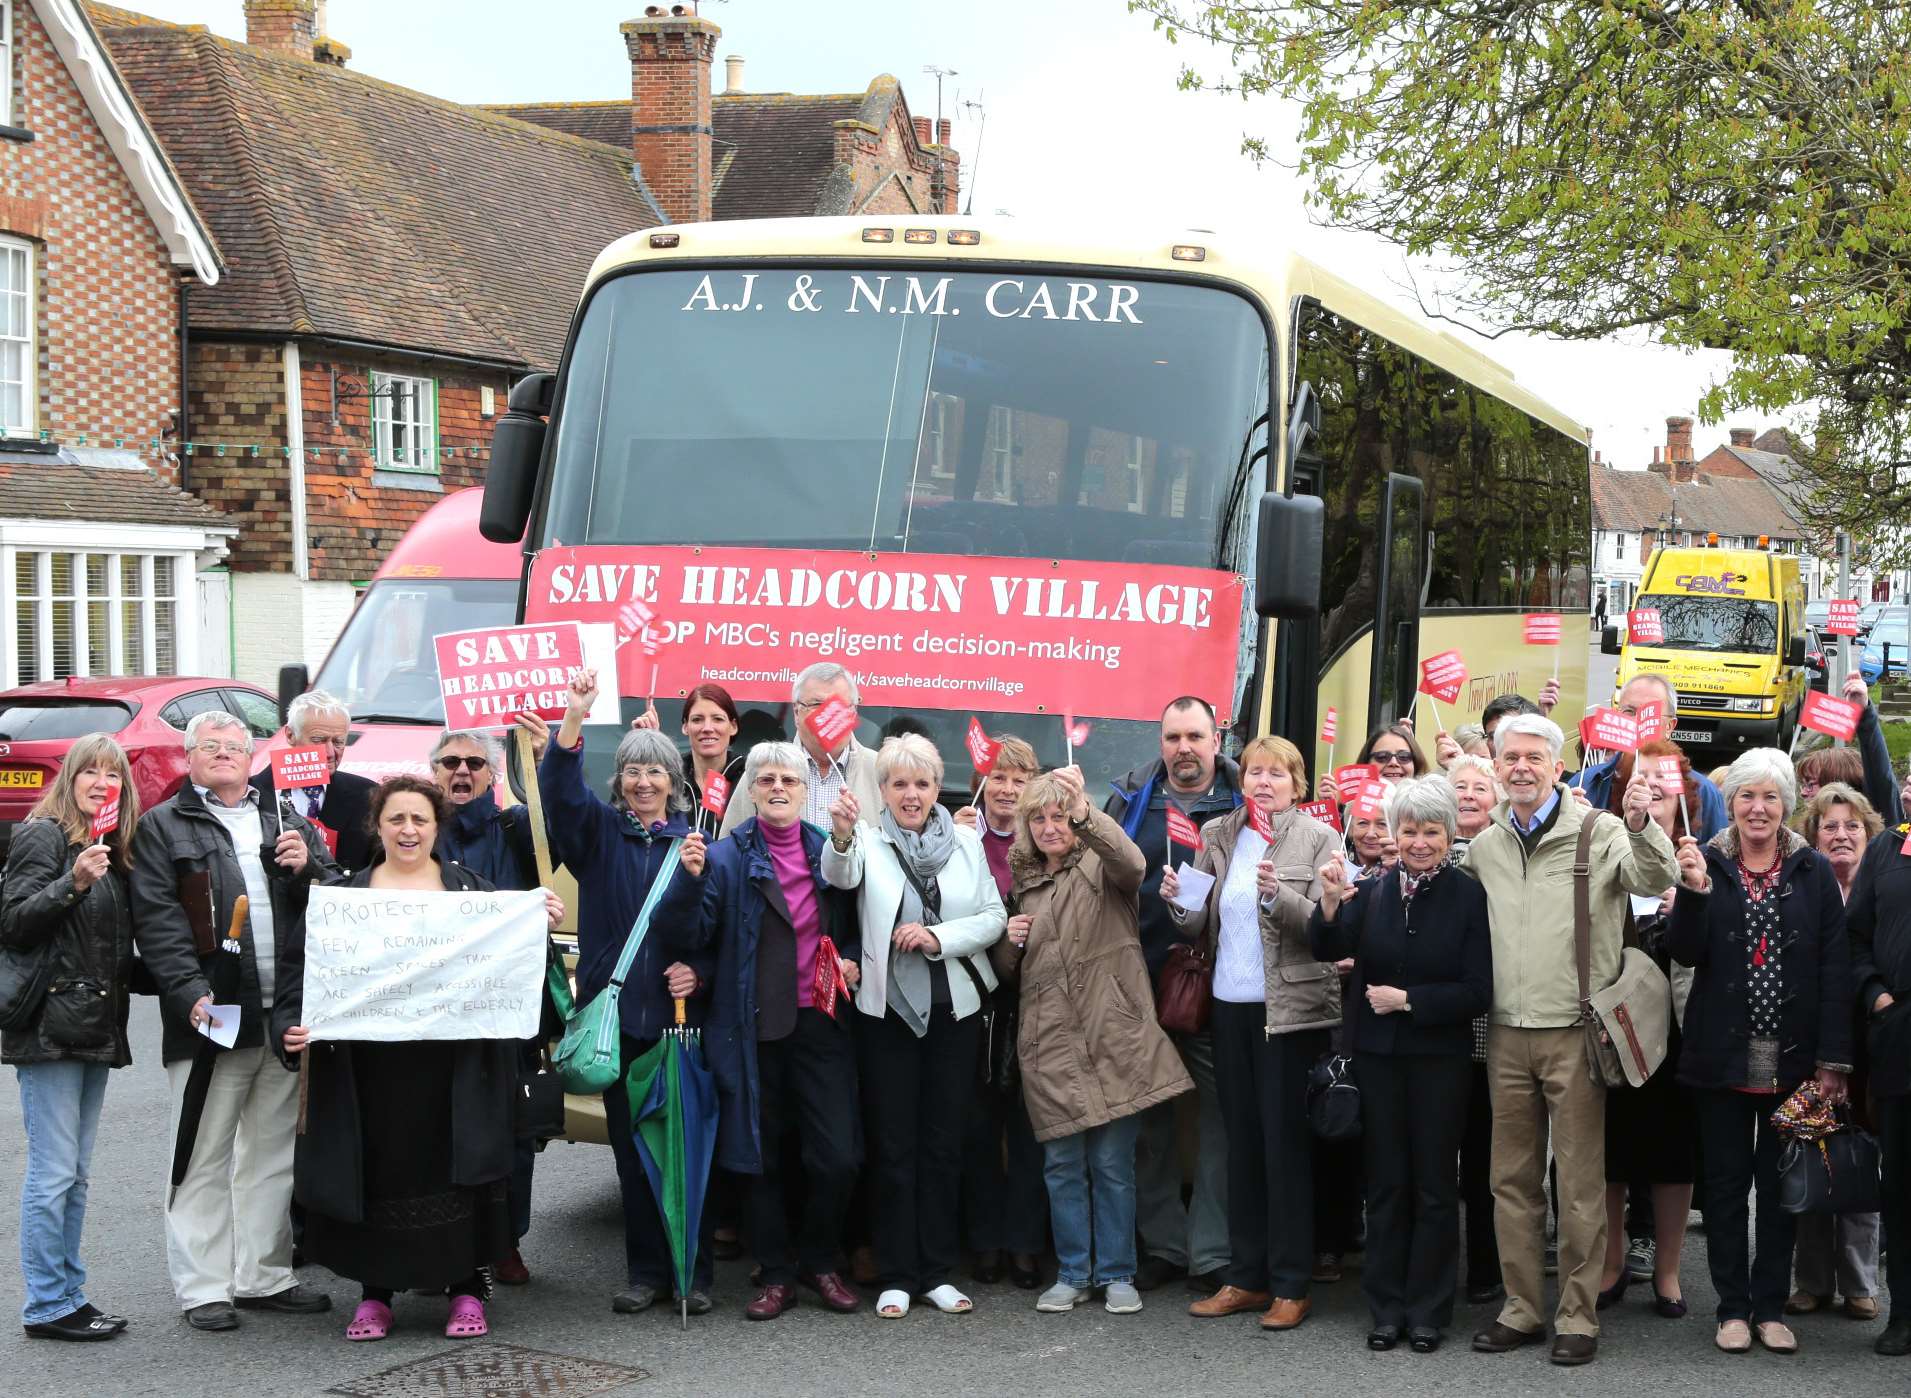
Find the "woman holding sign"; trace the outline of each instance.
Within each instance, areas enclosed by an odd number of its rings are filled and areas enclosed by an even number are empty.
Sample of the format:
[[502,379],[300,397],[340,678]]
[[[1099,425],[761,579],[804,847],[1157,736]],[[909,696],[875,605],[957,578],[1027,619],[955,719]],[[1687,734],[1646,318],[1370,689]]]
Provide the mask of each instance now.
[[93,733],[75,741],[48,790],[13,836],[0,889],[0,944],[17,967],[43,958],[50,963],[47,987],[24,1023],[0,1036],[0,1061],[16,1066],[27,1145],[21,1200],[21,1259],[27,1288],[21,1318],[29,1336],[81,1341],[109,1340],[126,1327],[125,1319],[102,1313],[84,1297],[85,1270],[77,1254],[86,1209],[88,1164],[109,1071],[132,1062],[126,1031],[133,946],[126,873],[139,804],[125,753],[110,736]]
[[960,1254],[959,1215],[963,1128],[980,1052],[983,1004],[997,986],[986,952],[1003,934],[1007,914],[979,838],[938,803],[944,765],[931,741],[907,734],[885,740],[875,762],[885,810],[874,827],[861,823],[858,799],[847,787],[832,807],[832,838],[822,854],[822,873],[835,888],[857,891],[864,969],[857,995],[861,1071],[871,1150],[872,1237],[878,1262],[878,1317],[901,1318],[917,1295],[952,1315],[972,1311],[972,1301],[950,1282]]
[[[305,1208],[303,1247],[307,1258],[361,1284],[364,1294],[344,1334],[352,1341],[383,1340],[393,1327],[392,1300],[399,1290],[441,1291],[451,1299],[445,1336],[456,1339],[487,1335],[485,1266],[510,1253],[515,1241],[508,1195],[515,1140],[516,1041],[501,1039],[390,1042],[312,1041],[304,1024],[306,925],[302,918],[293,931],[288,963],[297,973],[281,986],[269,1013],[288,1054],[308,1054],[300,1070],[308,1076],[294,1166],[295,1197]],[[464,867],[437,858],[435,845],[452,809],[435,784],[403,774],[385,781],[371,795],[369,815],[376,842],[372,865],[343,881],[344,887],[404,893],[491,892],[490,883]],[[547,912],[554,927],[564,911],[556,895],[547,895]]]
[[[1333,964],[1317,961],[1308,945],[1305,928],[1320,894],[1318,870],[1338,848],[1333,830],[1296,809],[1307,788],[1300,752],[1283,737],[1263,737],[1249,744],[1240,757],[1244,805],[1202,826],[1193,879],[1174,869],[1164,873],[1161,892],[1184,936],[1214,948],[1213,996],[1210,1015],[1218,1093],[1227,1122],[1230,1261],[1219,1291],[1189,1307],[1192,1315],[1211,1318],[1258,1310],[1265,1330],[1290,1329],[1306,1318],[1314,1259],[1313,1138],[1306,1115],[1306,1077],[1339,1020],[1339,985]],[[1198,897],[1183,885],[1198,882],[1206,891]]]

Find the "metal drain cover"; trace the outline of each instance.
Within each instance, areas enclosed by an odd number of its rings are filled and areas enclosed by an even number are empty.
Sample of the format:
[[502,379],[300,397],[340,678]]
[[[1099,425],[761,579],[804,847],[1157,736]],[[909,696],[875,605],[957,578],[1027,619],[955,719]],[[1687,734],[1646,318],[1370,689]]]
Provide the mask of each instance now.
[[413,1361],[324,1390],[344,1398],[519,1398],[523,1395],[563,1395],[568,1398],[602,1394],[649,1377],[646,1370],[580,1357],[556,1354],[498,1342],[486,1341],[443,1354]]

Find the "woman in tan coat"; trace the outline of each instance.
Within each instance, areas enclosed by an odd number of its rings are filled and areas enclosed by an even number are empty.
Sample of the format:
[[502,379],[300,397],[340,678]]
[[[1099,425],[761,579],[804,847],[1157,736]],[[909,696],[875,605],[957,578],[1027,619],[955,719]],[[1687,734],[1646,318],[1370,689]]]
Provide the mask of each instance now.
[[1121,1315],[1142,1309],[1135,1276],[1135,1147],[1139,1112],[1193,1088],[1177,1052],[1154,1018],[1153,995],[1138,936],[1138,891],[1144,875],[1144,857],[1112,818],[1089,806],[1080,769],[1072,766],[1032,779],[1018,804],[1016,845],[1010,854],[1016,903],[1004,940],[995,944],[994,961],[1005,980],[1020,984],[1018,1049],[1026,1104],[1037,1141],[1044,1142],[1045,1174],[1059,1266],[1058,1280],[1036,1303],[1041,1312],[1067,1311],[1088,1298],[1091,1285],[1105,1287],[1105,1309]]
[[1177,903],[1181,882],[1172,871],[1163,877],[1162,893],[1185,934],[1212,949],[1215,965],[1211,1019],[1218,1096],[1227,1120],[1230,1261],[1222,1288],[1189,1308],[1199,1318],[1262,1310],[1261,1326],[1271,1330],[1291,1329],[1307,1317],[1314,1255],[1313,1142],[1306,1107],[1307,1075],[1341,1019],[1337,968],[1312,956],[1307,928],[1321,891],[1318,871],[1339,849],[1334,831],[1295,809],[1307,786],[1299,750],[1283,738],[1265,737],[1248,744],[1240,759],[1244,805],[1204,826],[1194,868],[1214,877],[1205,901],[1193,911]]

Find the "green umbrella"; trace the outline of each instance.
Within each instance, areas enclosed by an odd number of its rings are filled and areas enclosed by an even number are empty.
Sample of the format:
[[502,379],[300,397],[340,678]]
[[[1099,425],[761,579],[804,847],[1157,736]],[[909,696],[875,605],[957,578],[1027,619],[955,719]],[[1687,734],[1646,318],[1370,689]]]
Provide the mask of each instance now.
[[684,1004],[676,1001],[678,1024],[629,1066],[626,1083],[635,1143],[656,1200],[672,1254],[684,1324],[687,1329],[687,1299],[696,1262],[698,1236],[717,1133],[718,1103],[712,1075],[704,1064],[698,1031],[683,1026]]

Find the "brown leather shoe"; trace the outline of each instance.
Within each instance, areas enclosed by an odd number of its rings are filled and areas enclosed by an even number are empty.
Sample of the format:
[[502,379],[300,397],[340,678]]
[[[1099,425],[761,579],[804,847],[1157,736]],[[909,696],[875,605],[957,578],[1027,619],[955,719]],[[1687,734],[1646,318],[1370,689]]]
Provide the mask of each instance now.
[[1252,1311],[1265,1310],[1271,1303],[1271,1295],[1264,1291],[1250,1291],[1230,1285],[1222,1285],[1213,1295],[1190,1304],[1188,1314],[1200,1318],[1214,1318]]
[[1275,1298],[1261,1318],[1260,1325],[1264,1330],[1277,1331],[1293,1329],[1300,1325],[1311,1310],[1311,1299]]
[[1820,1296],[1801,1289],[1789,1297],[1784,1306],[1785,1313],[1795,1315],[1810,1314],[1829,1307],[1832,1301],[1831,1296]]
[[1560,1334],[1555,1337],[1550,1356],[1552,1364],[1563,1366],[1578,1366],[1590,1363],[1596,1358],[1597,1337],[1574,1334]]
[[745,1308],[746,1318],[752,1321],[765,1321],[774,1319],[795,1306],[797,1298],[793,1287],[783,1284],[771,1284],[762,1288],[758,1295]]
[[1863,1297],[1846,1297],[1843,1306],[1844,1312],[1850,1318],[1865,1321],[1876,1320],[1880,1314],[1880,1306],[1878,1300],[1872,1296]]
[[831,1272],[813,1275],[803,1275],[798,1280],[818,1293],[827,1309],[840,1313],[849,1313],[860,1309],[860,1295],[849,1286],[840,1273]]
[[515,1248],[506,1256],[493,1265],[493,1276],[498,1283],[504,1285],[524,1285],[530,1281],[530,1274],[519,1249]]
[[1544,1337],[1544,1330],[1525,1331],[1514,1328],[1497,1320],[1474,1334],[1472,1341],[1473,1351],[1484,1353],[1500,1353],[1512,1351],[1526,1345],[1540,1342]]

